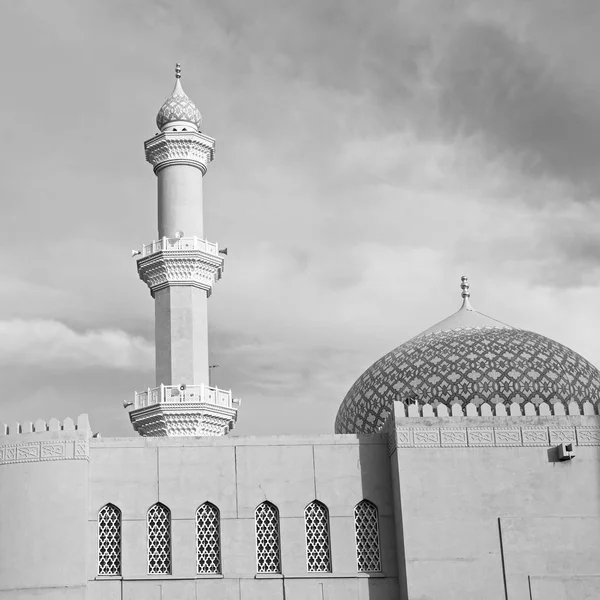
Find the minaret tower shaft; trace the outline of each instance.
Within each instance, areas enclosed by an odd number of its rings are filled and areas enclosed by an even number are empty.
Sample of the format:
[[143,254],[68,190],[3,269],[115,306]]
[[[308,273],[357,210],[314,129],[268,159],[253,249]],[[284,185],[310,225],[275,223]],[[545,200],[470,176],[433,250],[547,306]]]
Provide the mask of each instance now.
[[144,143],[146,159],[153,167],[158,186],[158,240],[146,245],[138,252],[137,267],[139,276],[149,287],[155,307],[156,388],[135,394],[134,410],[129,414],[134,427],[142,435],[221,435],[233,427],[239,402],[233,401],[230,391],[209,387],[209,376],[207,301],[214,284],[222,277],[224,258],[217,245],[204,239],[202,182],[209,164],[214,158],[215,140],[201,133],[202,115],[183,90],[181,84],[181,68],[177,63],[175,88],[158,113],[156,122],[160,132]]

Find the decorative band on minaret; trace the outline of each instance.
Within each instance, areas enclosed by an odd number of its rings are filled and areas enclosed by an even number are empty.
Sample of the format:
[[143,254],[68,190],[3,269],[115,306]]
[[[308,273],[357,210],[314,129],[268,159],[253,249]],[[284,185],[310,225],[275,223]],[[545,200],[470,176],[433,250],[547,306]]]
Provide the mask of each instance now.
[[204,239],[202,181],[214,156],[215,140],[199,132],[203,117],[181,87],[181,67],[178,62],[175,72],[176,80],[174,90],[159,111],[156,120],[160,132],[145,143],[146,160],[153,166],[158,182],[158,240],[144,246],[138,251],[137,268],[140,278],[148,285],[155,304],[156,387],[136,394],[130,416],[134,429],[147,436],[222,435],[232,429],[240,402],[232,399],[231,391],[209,386],[207,300],[215,283],[221,278],[224,267],[224,257],[217,244]]

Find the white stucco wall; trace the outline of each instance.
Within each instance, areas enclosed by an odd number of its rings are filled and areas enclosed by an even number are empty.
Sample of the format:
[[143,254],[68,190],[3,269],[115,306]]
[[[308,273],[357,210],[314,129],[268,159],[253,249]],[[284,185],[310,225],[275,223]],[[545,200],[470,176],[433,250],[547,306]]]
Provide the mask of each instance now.
[[[408,593],[409,600],[480,600],[530,600],[530,585],[534,600],[566,600],[580,597],[564,590],[584,590],[581,597],[600,597],[600,567],[596,558],[600,552],[600,447],[596,445],[575,445],[576,458],[560,463],[549,449],[559,442],[523,442],[519,445],[467,446],[461,447],[463,430],[491,431],[496,427],[547,433],[548,439],[575,436],[576,429],[586,434],[600,426],[599,417],[449,417],[440,419],[402,418],[395,420],[402,439],[392,458],[399,475]],[[450,432],[446,439],[457,445],[444,447],[435,430]],[[562,578],[554,588],[551,583],[553,576]]]
[[[387,444],[385,436],[362,438],[351,436],[288,437],[160,438],[103,439],[92,443],[90,473],[90,501],[88,519],[88,572],[90,599],[131,599],[157,597],[162,588],[163,600],[191,597],[229,598],[239,600],[280,600],[387,599],[396,597],[396,556]],[[380,520],[383,573],[372,576],[357,574],[353,510],[364,497],[377,504]],[[97,511],[109,501],[119,507],[123,517],[123,572],[117,583],[109,578],[97,576]],[[221,513],[222,577],[196,575],[195,511],[206,500],[218,507]],[[165,504],[172,513],[173,567],[171,576],[148,576],[146,557],[146,512],[156,501]],[[304,523],[304,507],[316,498],[329,508],[333,572],[329,574],[307,574]],[[282,575],[257,575],[254,521],[254,510],[265,499],[278,506],[280,517]]]
[[11,435],[0,435],[0,488],[2,495],[2,505],[0,511],[0,600],[26,600],[43,598],[47,600],[84,600],[86,596],[86,565],[88,497],[88,439],[91,433],[87,428],[87,419],[79,422],[80,429],[76,430],[72,421],[67,425],[72,431],[61,431],[62,424],[55,420],[50,421],[54,431],[42,431],[43,422],[37,422],[38,432],[18,434],[14,425]]

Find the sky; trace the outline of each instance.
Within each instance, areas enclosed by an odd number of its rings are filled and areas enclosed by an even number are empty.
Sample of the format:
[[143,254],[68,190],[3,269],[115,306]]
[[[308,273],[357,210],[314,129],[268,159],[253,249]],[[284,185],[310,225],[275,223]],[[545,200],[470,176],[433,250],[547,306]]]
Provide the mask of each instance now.
[[597,0],[463,0],[254,0],[22,0],[0,3],[0,164],[0,272],[0,423],[89,414],[93,430],[105,436],[134,436],[122,401],[154,384],[154,304],[147,288],[138,278],[131,250],[156,238],[156,178],[144,159],[143,142],[156,134],[155,115],[174,85],[174,62],[182,63],[184,88],[203,114],[203,132],[216,139],[216,157],[204,179],[206,236],[229,249],[225,272],[209,300],[209,344],[215,384],[243,399],[234,435],[331,433],[339,404],[357,377],[382,355],[460,308],[460,276],[468,275],[474,308],[514,326],[535,331],[567,345],[600,367],[600,78],[598,72],[600,9]]

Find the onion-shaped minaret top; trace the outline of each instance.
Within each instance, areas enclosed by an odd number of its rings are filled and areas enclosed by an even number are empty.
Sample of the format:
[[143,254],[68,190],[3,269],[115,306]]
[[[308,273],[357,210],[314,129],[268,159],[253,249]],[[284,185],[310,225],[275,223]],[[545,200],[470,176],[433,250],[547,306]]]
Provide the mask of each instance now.
[[158,128],[162,131],[169,129],[178,129],[179,127],[198,131],[202,122],[201,114],[195,105],[185,93],[181,85],[181,66],[178,62],[175,69],[176,83],[171,95],[165,102],[160,109],[157,115],[156,122]]

